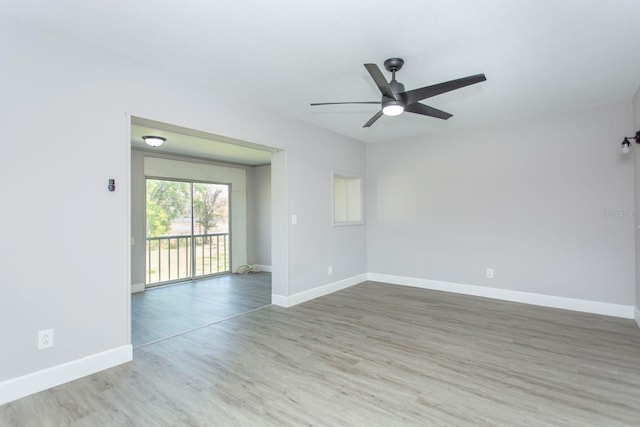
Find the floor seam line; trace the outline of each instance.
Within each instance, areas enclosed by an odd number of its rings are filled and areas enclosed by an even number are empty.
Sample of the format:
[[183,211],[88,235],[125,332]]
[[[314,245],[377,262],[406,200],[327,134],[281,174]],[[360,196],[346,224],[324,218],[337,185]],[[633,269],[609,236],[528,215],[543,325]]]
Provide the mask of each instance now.
[[272,306],[274,304],[270,304],[260,307],[241,313],[231,316],[200,326],[184,331],[162,338],[146,343],[133,347],[134,351],[141,348],[164,341],[170,339],[174,338],[178,336],[190,333],[200,329],[215,325],[216,324],[255,312]]

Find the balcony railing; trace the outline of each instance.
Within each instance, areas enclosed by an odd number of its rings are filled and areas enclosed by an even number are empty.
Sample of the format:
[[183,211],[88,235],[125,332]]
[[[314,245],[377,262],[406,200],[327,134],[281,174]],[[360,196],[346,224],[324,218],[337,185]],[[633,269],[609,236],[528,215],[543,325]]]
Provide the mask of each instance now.
[[155,285],[209,275],[230,272],[230,249],[228,233],[212,233],[189,236],[174,236],[148,237],[146,245],[146,285]]

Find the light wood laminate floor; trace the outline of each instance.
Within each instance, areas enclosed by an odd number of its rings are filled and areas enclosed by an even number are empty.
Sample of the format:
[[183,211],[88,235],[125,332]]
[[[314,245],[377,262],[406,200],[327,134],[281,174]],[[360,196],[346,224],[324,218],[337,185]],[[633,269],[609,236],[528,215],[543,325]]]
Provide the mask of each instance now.
[[367,282],[288,309],[271,306],[135,350],[132,362],[0,407],[0,426],[114,425],[165,426],[169,425],[260,426],[402,426],[640,426],[640,330],[634,321],[418,289]]
[[131,294],[132,344],[136,347],[169,337],[268,305],[271,303],[271,274],[266,272],[241,275],[234,274],[214,277],[149,289],[143,292]]

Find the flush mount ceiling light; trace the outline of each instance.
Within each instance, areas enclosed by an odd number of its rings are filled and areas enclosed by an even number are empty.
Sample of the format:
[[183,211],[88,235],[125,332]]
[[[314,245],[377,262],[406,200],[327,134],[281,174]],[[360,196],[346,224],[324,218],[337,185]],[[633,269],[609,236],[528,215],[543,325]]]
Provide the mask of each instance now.
[[633,139],[636,143],[640,144],[640,131],[637,131],[634,137],[624,137],[622,144],[621,142],[622,148],[622,152],[626,154],[630,151],[630,144],[631,146],[629,139]]
[[166,138],[157,136],[142,136],[142,138],[146,144],[150,146],[155,148],[160,146],[161,145],[166,141]]

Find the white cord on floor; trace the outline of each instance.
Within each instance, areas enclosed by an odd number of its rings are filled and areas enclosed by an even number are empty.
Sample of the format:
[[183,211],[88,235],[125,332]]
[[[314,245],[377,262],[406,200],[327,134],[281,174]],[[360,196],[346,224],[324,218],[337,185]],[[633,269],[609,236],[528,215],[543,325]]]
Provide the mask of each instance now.
[[239,267],[238,267],[235,273],[236,274],[242,274],[240,275],[248,274],[252,274],[261,272],[260,268],[255,265],[243,265]]

